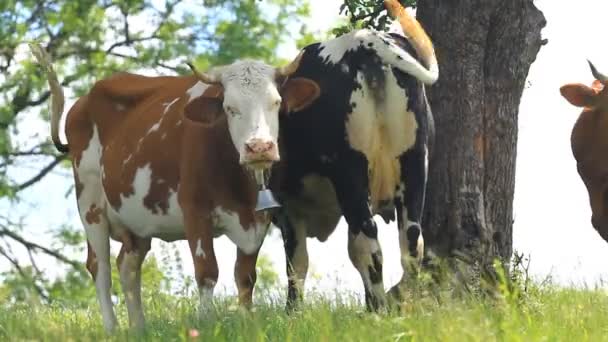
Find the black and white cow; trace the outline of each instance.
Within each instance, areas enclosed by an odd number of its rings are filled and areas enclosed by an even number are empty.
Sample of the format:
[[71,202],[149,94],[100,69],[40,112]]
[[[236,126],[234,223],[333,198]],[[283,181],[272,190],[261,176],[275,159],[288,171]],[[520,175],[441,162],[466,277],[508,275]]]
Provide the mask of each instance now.
[[397,287],[405,281],[407,264],[419,265],[424,250],[420,224],[424,201],[428,162],[429,144],[432,139],[433,126],[432,115],[426,98],[424,84],[432,84],[438,79],[438,67],[431,41],[415,19],[394,0],[385,0],[388,10],[399,21],[407,39],[400,35],[367,30],[357,30],[323,43],[312,44],[304,48],[300,65],[293,78],[303,77],[314,80],[321,88],[321,96],[307,109],[280,118],[280,146],[282,158],[278,166],[280,177],[272,180],[272,186],[283,206],[275,217],[275,223],[282,231],[286,252],[289,283],[288,309],[301,298],[308,266],[306,237],[314,237],[324,242],[334,230],[343,213],[348,224],[348,251],[351,261],[362,277],[368,309],[376,310],[386,305],[383,281],[381,248],[377,240],[377,227],[373,219],[374,214],[380,214],[386,222],[394,220],[396,208],[404,276]]

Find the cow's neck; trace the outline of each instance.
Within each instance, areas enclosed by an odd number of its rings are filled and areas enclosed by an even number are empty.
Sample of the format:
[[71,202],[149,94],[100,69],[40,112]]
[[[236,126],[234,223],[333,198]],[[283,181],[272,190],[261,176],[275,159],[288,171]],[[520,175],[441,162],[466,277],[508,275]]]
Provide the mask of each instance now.
[[199,137],[205,146],[204,159],[204,166],[208,173],[207,186],[213,190],[221,193],[219,197],[223,203],[217,203],[221,206],[226,207],[239,208],[244,211],[247,208],[254,208],[256,203],[258,186],[257,185],[253,173],[239,163],[239,155],[232,141],[228,128],[226,120],[224,118],[214,126],[205,130],[200,132],[202,136]]

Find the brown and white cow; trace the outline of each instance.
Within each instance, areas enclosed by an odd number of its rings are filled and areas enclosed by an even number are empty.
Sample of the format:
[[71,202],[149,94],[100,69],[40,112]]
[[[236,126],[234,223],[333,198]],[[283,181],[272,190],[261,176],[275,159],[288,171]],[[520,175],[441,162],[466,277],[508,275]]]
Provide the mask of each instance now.
[[589,62],[593,76],[596,78],[591,87],[581,84],[567,84],[560,88],[561,95],[575,106],[584,108],[577,121],[572,131],[571,138],[571,145],[573,154],[577,162],[577,169],[588,191],[592,213],[592,225],[597,230],[604,240],[608,241],[608,86],[608,76],[602,74]]
[[280,70],[257,61],[245,60],[213,69],[204,75],[195,70],[196,76],[146,77],[128,73],[121,73],[95,83],[88,94],[78,99],[68,113],[66,120],[67,146],[59,141],[58,127],[63,108],[63,93],[44,51],[33,45],[33,52],[46,71],[52,91],[52,111],[51,124],[52,140],[60,151],[69,152],[73,165],[78,206],[88,242],[87,267],[94,279],[105,328],[111,332],[117,323],[110,295],[111,284],[110,265],[110,238],[123,243],[117,261],[131,327],[143,328],[144,318],[141,301],[141,266],[153,238],[171,241],[184,238],[188,240],[194,263],[195,277],[199,288],[201,309],[205,309],[211,302],[218,275],[218,268],[213,246],[213,238],[225,234],[237,245],[235,276],[240,303],[249,307],[256,278],[255,266],[257,255],[270,223],[269,214],[255,210],[258,185],[252,175],[252,169],[267,169],[279,159],[277,138],[279,112],[298,111],[312,102],[319,94],[319,86],[305,78],[291,79],[287,77],[297,68],[299,58]]

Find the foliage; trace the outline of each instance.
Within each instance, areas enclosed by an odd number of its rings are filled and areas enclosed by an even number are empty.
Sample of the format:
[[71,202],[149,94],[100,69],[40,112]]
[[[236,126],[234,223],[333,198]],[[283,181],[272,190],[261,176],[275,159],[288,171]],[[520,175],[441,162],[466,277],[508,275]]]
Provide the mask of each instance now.
[[[373,28],[379,30],[387,30],[388,28],[389,18],[384,8],[383,1],[379,0],[344,0],[344,2],[340,8],[340,13],[349,16],[349,22],[345,24],[338,26],[332,30],[332,33],[338,36],[348,32],[353,29],[360,28]],[[415,7],[416,3],[416,0],[400,0],[400,3],[406,7]]]

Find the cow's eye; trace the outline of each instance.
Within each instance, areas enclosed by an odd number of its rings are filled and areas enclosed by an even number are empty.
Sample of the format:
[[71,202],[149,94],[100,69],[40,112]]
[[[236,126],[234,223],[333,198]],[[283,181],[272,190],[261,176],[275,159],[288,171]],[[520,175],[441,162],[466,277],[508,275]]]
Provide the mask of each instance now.
[[234,107],[230,106],[226,106],[225,109],[226,113],[231,114],[229,115],[235,116],[239,114],[239,113]]
[[275,107],[279,107],[281,104],[281,100],[279,99],[275,101],[274,104]]

